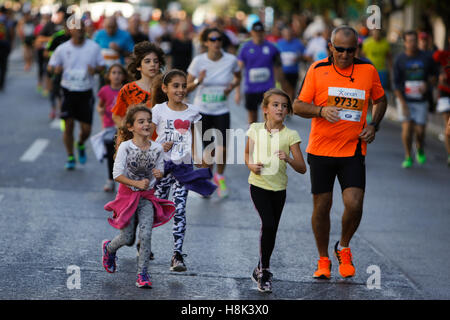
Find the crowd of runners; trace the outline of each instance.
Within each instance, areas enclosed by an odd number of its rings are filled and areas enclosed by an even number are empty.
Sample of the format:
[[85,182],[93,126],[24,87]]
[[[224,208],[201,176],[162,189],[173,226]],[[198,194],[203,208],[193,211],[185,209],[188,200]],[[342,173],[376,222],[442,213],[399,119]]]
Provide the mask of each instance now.
[[[248,126],[245,162],[249,169],[250,196],[261,218],[260,259],[252,275],[261,292],[272,291],[272,274],[269,267],[279,221],[285,203],[287,183],[286,164],[302,175],[309,167],[313,200],[312,225],[319,255],[314,278],[331,278],[331,263],[328,257],[330,218],[334,180],[338,177],[345,209],[342,218],[342,236],[333,249],[339,264],[339,272],[342,277],[352,277],[355,272],[349,243],[361,220],[365,185],[365,157],[368,144],[374,141],[391,95],[397,106],[402,124],[402,141],[406,155],[400,164],[404,169],[413,167],[413,154],[419,166],[426,163],[425,131],[429,110],[442,113],[446,128],[450,123],[450,97],[449,50],[436,50],[428,33],[412,31],[403,33],[404,51],[394,57],[390,45],[380,31],[328,25],[309,29],[306,16],[295,15],[289,19],[277,19],[269,31],[261,19],[217,18],[198,27],[193,25],[189,18],[175,18],[163,15],[145,22],[138,12],[126,20],[120,12],[94,21],[87,11],[79,19],[71,20],[67,8],[61,7],[50,15],[26,8],[17,14],[2,6],[0,14],[0,90],[8,90],[7,76],[8,56],[15,44],[21,42],[25,72],[37,69],[36,91],[49,99],[49,119],[60,118],[63,124],[63,141],[67,156],[64,168],[71,171],[87,161],[86,148],[90,139],[97,159],[107,159],[107,180],[103,188],[105,192],[116,192],[116,182],[121,183],[115,199],[104,208],[115,213],[108,223],[121,231],[117,237],[102,243],[103,266],[109,273],[116,271],[116,253],[121,246],[133,245],[139,229],[137,287],[150,287],[149,262],[154,256],[151,250],[151,229],[173,219],[174,254],[170,264],[171,271],[187,271],[182,248],[186,229],[186,201],[189,190],[208,198],[216,191],[221,199],[229,194],[226,178],[227,129],[231,129],[229,99],[246,107]],[[300,147],[301,137],[283,123],[292,114],[313,119],[305,160]],[[99,112],[103,131],[91,135],[94,112]],[[448,133],[445,137],[447,163],[450,167],[450,139]],[[201,134],[200,160],[194,142],[197,134]],[[76,123],[80,125],[79,136],[74,137]]]

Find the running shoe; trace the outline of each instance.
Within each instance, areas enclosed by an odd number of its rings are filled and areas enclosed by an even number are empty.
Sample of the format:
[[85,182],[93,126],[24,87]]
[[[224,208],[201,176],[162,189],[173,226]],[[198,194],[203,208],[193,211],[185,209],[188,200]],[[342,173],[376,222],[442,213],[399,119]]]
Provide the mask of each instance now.
[[267,293],[271,293],[272,291],[272,282],[273,274],[266,269],[262,269],[262,270],[258,279],[257,285],[258,291]]
[[114,180],[112,180],[108,179],[105,184],[103,190],[106,192],[113,192],[115,188],[115,185]]
[[68,156],[67,163],[66,161],[65,168],[67,170],[74,170],[75,168],[75,160],[74,156]]
[[137,275],[136,286],[139,288],[152,288],[152,284],[150,276],[148,273],[146,268],[144,268],[142,272]]
[[112,241],[106,240],[105,239],[102,243],[102,262],[103,266],[108,273],[114,273],[116,269],[116,258],[117,260],[115,253],[109,253],[107,249],[108,244]]
[[171,264],[170,269],[172,271],[182,272],[187,270],[187,268],[184,262],[183,257],[187,257],[186,256],[185,254],[181,254],[180,252],[176,251],[173,256],[171,260]]
[[334,252],[337,259],[339,263],[339,272],[342,277],[346,278],[353,277],[355,273],[355,268],[352,262],[352,256],[350,248],[343,248],[342,250],[338,250],[339,240],[335,245]]
[[[139,257],[140,253],[140,243],[139,241],[136,245],[137,252],[136,257]],[[150,260],[154,260],[155,259],[154,256],[153,252],[150,252]]]
[[416,161],[421,165],[425,164],[426,160],[426,158],[425,154],[423,150],[418,149],[416,153]]
[[258,284],[258,279],[261,271],[260,271],[258,267],[256,267],[253,271],[251,278],[253,282],[256,282],[254,283]]
[[78,152],[78,160],[80,164],[85,164],[87,159],[86,155],[85,146],[86,145],[80,145],[77,141],[76,145]]
[[215,173],[213,179],[214,183],[218,186],[217,191],[220,198],[224,198],[228,196],[228,194],[227,185],[226,185],[224,176],[217,173]]
[[328,257],[320,257],[317,264],[318,264],[317,268],[313,275],[314,278],[319,279],[330,279],[331,275],[331,262]]
[[408,168],[412,167],[413,161],[412,163],[412,159],[411,157],[407,157],[402,163],[402,168]]

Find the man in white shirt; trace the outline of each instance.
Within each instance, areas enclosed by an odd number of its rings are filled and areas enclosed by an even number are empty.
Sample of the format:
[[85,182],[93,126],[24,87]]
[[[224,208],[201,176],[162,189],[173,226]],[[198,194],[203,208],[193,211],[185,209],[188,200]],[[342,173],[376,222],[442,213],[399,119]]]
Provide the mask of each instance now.
[[325,31],[320,31],[322,32],[317,33],[315,37],[311,38],[308,42],[304,55],[306,59],[310,62],[312,62],[320,60],[325,58],[329,55],[328,54],[327,50],[328,44]]
[[61,108],[61,117],[65,122],[65,128],[63,136],[63,140],[68,156],[65,168],[72,171],[75,167],[74,148],[74,140],[73,135],[75,120],[80,121],[80,132],[79,139],[77,143],[78,155],[78,161],[83,165],[86,161],[86,156],[84,142],[90,137],[93,112],[94,96],[92,90],[94,82],[94,74],[102,72],[105,64],[100,47],[94,41],[85,38],[84,22],[78,20],[74,23],[68,24],[71,40],[60,45],[53,54],[49,62],[49,67],[55,74],[62,73],[61,87],[62,87],[64,99]]

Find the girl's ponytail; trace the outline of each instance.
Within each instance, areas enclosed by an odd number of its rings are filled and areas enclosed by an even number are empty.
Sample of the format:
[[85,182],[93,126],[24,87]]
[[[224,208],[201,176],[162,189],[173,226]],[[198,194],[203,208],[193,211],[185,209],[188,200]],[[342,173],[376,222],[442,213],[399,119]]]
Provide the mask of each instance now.
[[164,74],[159,74],[152,80],[151,93],[151,105],[152,107],[156,105],[164,102],[168,100],[168,99],[167,95],[163,92],[162,87]]

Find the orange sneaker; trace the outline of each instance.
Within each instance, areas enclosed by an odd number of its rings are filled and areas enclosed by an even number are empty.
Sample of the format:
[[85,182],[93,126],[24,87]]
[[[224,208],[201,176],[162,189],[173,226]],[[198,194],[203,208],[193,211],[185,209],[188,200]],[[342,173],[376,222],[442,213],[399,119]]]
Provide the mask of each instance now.
[[342,277],[346,278],[353,277],[355,273],[355,268],[352,262],[352,256],[350,248],[345,248],[341,250],[338,250],[338,247],[339,241],[338,241],[335,246],[335,251],[334,253],[339,263],[339,272]]
[[317,269],[314,273],[313,276],[314,278],[323,279],[330,279],[331,275],[331,262],[328,257],[320,257],[319,261],[318,259],[318,264]]

